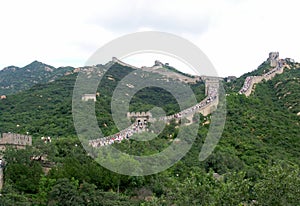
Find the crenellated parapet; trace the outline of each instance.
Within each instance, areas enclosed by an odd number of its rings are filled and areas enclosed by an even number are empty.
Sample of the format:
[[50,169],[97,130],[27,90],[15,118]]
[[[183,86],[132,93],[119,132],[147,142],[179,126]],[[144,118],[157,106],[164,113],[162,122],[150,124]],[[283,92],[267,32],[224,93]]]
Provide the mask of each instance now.
[[14,146],[17,148],[23,148],[28,145],[29,146],[33,145],[32,144],[32,136],[28,135],[19,134],[13,133],[2,133],[0,140],[0,150],[5,150],[5,148],[7,145]]
[[149,111],[147,112],[128,112],[127,114],[127,118],[140,118],[144,117],[147,118],[151,118],[152,116],[152,115]]
[[87,101],[91,100],[95,102],[96,102],[96,94],[86,94],[82,95],[82,101]]

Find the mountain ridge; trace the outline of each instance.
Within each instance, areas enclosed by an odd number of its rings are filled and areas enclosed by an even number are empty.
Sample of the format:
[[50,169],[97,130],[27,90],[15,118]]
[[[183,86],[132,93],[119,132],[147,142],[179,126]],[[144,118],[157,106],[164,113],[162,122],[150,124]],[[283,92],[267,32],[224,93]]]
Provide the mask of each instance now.
[[[36,60],[23,67],[11,66],[6,67],[0,71],[0,95],[6,95],[26,90],[32,87],[33,85],[41,83],[45,83],[53,81],[59,77],[66,75],[72,74],[84,69],[94,67],[92,66],[74,67],[70,66],[58,67],[57,68]],[[152,72],[156,73],[175,79],[188,83],[189,82],[195,83],[196,82],[205,79],[205,76],[199,76],[187,74],[180,71],[173,67],[168,64],[164,64],[157,60],[155,62],[153,66],[147,67],[143,67],[139,68],[126,63],[120,60],[115,57],[112,57],[112,60],[108,62],[104,65],[100,64],[93,66],[103,66],[108,67],[115,63],[128,67],[132,69],[140,69],[148,72]],[[268,59],[261,64],[258,68],[252,71],[246,73],[237,78],[233,76],[221,78],[219,79],[224,79],[225,81],[233,79],[237,86],[235,90],[242,86],[242,78],[245,78],[250,75],[254,76],[257,75],[261,75],[271,69]],[[299,65],[299,63],[294,62],[294,60],[290,58],[285,58],[284,60],[293,65]]]
[[[296,114],[300,113],[300,109],[298,101],[298,96],[297,91],[299,91],[299,87],[297,86],[299,79],[295,79],[294,75],[296,76],[299,75],[299,69],[294,70],[289,70],[280,75],[276,75],[273,80],[272,80],[258,84],[256,87],[260,87],[264,84],[273,84],[273,88],[276,90],[277,100],[275,101],[280,101],[282,105],[286,105],[285,108],[291,111]],[[19,93],[20,97],[24,94],[31,96],[29,92],[34,91],[37,93],[36,96],[40,96],[38,93],[41,88],[46,88],[51,86],[52,90],[56,91],[55,86],[56,84],[63,81],[70,81],[69,85],[70,89],[74,87],[70,85],[74,84],[75,78],[80,69],[89,72],[93,70],[93,67],[83,67],[79,68],[71,68],[72,71],[67,75],[63,75],[52,81],[45,82],[44,84],[36,84],[29,90]],[[114,70],[115,74],[113,76],[108,74],[104,76],[105,83],[102,87],[107,88],[107,91],[112,92],[110,86],[115,80],[119,79],[118,75],[124,75],[120,69],[126,69],[123,71],[129,71],[133,68],[125,67],[119,64],[116,64],[112,67],[116,68]],[[228,95],[237,93],[241,87],[239,87],[236,92],[235,89],[237,82],[244,82],[244,76],[243,76],[231,82],[225,83],[225,88]],[[289,85],[296,85],[292,87],[293,89],[286,88],[284,84],[278,82],[283,81],[283,76],[286,80],[284,81],[293,82]],[[202,91],[204,94],[204,85],[202,80],[194,86],[197,91],[196,87],[200,85]],[[54,99],[48,94],[43,94],[43,96],[48,96],[48,99]],[[198,101],[201,101],[203,99],[203,95],[199,95]],[[255,89],[251,96],[255,97],[256,92]],[[34,64],[45,65],[38,62],[34,62]],[[71,90],[65,94],[71,95]],[[143,111],[142,106],[138,111]],[[59,87],[62,91],[63,89],[62,85]],[[16,95],[13,95],[12,99],[16,98]],[[58,92],[51,92],[52,94],[56,94]],[[34,101],[31,97],[29,101]],[[104,92],[98,91],[102,94]],[[53,89],[51,85],[55,87]],[[27,99],[24,96],[23,99]],[[66,102],[70,102],[70,98],[69,100]],[[57,99],[56,101],[61,102]]]
[[0,71],[0,95],[6,95],[16,93],[29,89],[33,86],[40,83],[45,83],[53,81],[59,77],[63,76],[69,72],[71,72],[75,69],[72,67],[62,67],[56,68],[52,66],[35,60],[29,64],[23,67],[9,66]]
[[199,81],[199,77],[194,76],[183,73],[179,71],[172,67],[166,66],[159,66],[155,65],[151,67],[145,67],[139,68],[128,64],[114,57],[108,62],[104,65],[100,64],[88,66],[78,67],[77,68],[70,66],[60,67],[56,68],[50,65],[40,62],[36,60],[27,65],[23,67],[9,66],[0,71],[0,95],[7,95],[20,92],[29,89],[36,84],[51,82],[58,78],[63,76],[68,75],[82,71],[87,71],[94,67],[104,66],[105,67],[109,67],[114,64],[119,64],[126,67],[133,69],[140,69],[144,71],[152,72],[160,74],[167,77],[180,80],[186,82],[194,82]]

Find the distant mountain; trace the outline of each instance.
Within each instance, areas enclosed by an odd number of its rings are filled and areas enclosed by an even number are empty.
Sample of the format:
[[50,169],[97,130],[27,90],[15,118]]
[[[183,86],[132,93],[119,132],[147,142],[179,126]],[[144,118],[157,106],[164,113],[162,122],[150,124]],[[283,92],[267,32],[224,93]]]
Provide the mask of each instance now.
[[41,83],[45,83],[53,81],[59,77],[61,77],[72,72],[75,69],[72,67],[64,67],[56,68],[52,66],[43,63],[41,62],[35,61],[30,64],[24,67],[20,68],[15,66],[11,66],[7,67],[0,71],[0,94],[5,95],[15,93],[26,90],[32,87],[33,85]]
[[[60,77],[74,73],[78,72],[80,70],[90,70],[90,66],[81,67],[76,69],[70,66],[68,67],[62,67],[56,68],[38,61],[35,61],[30,64],[22,68],[14,66],[9,66],[0,71],[0,95],[4,95],[17,93],[31,88],[37,84],[41,84],[51,82],[55,80]],[[155,65],[151,67],[146,67],[138,68],[131,65],[125,63],[121,61],[116,58],[114,58],[103,66],[108,67],[114,64],[118,64],[121,66],[133,69],[140,69],[145,71],[152,72],[166,76],[169,78],[178,80],[186,82],[195,82],[201,79],[195,76],[183,73],[172,67],[168,65],[169,64],[164,65],[158,61],[159,65]]]

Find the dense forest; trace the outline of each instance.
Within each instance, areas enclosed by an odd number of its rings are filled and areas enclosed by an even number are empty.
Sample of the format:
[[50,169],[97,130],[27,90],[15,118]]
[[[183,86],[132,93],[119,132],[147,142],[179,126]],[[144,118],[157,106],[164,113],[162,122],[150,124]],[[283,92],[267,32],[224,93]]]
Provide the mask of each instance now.
[[[157,205],[299,205],[300,183],[300,134],[299,130],[300,94],[300,71],[293,63],[290,70],[286,69],[283,74],[277,75],[271,80],[256,85],[255,90],[250,97],[236,94],[247,75],[260,75],[270,67],[265,61],[258,69],[231,82],[225,83],[227,108],[227,114],[225,128],[220,141],[213,153],[205,160],[200,162],[198,157],[209,128],[210,116],[200,116],[198,135],[187,155],[170,168],[160,173],[146,176],[126,176],[112,172],[98,164],[85,151],[76,135],[72,117],[72,94],[77,74],[63,76],[51,82],[36,84],[27,90],[9,95],[0,102],[0,132],[10,132],[24,134],[28,133],[33,136],[33,145],[20,150],[8,147],[3,155],[6,163],[4,170],[5,181],[0,198],[0,205],[139,205],[144,206]],[[116,64],[107,72],[99,85],[97,100],[95,107],[98,124],[105,135],[114,134],[117,130],[112,119],[110,103],[113,92],[121,79],[133,70]],[[129,111],[147,111],[154,107],[162,107],[168,115],[179,111],[178,105],[170,93],[156,87],[151,87],[139,91],[132,99]],[[176,136],[178,131],[178,124],[173,120],[158,137],[149,142],[141,142],[130,140],[112,146],[128,153],[144,155],[156,153],[167,147]],[[204,98],[205,85],[202,81],[191,86],[198,101]],[[41,140],[41,136],[50,136],[52,141],[46,144]]]

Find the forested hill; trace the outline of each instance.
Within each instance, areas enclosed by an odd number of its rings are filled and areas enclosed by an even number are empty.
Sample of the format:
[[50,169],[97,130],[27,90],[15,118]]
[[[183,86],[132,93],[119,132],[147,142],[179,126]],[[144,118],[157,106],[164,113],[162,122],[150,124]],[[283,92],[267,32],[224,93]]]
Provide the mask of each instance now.
[[[52,82],[44,84],[36,84],[30,89],[19,93],[8,95],[7,98],[0,101],[0,132],[7,132],[24,133],[28,132],[32,135],[37,136],[51,136],[55,137],[75,135],[74,126],[72,120],[72,99],[73,89],[78,73],[75,72],[57,79]],[[108,126],[103,128],[105,134],[109,135],[111,131],[116,131],[112,120],[110,108],[110,102],[114,89],[122,78],[134,69],[118,64],[114,64],[104,76],[98,87],[99,96],[97,98],[96,110],[98,117],[98,122],[100,126],[106,125]],[[155,105],[161,107],[166,110],[167,114],[174,112],[179,112],[179,108],[174,99],[169,93],[159,88],[142,89],[138,94],[133,97],[130,107],[130,111],[148,111]],[[204,86],[203,81],[192,85],[199,101],[204,98]],[[94,67],[82,67],[81,69],[88,73],[93,71]],[[161,78],[161,74],[154,74]],[[95,67],[101,70],[101,67]]]
[[40,83],[45,83],[53,81],[58,78],[68,74],[75,69],[71,67],[64,67],[56,68],[52,66],[36,61],[35,61],[30,64],[26,66],[21,68],[13,66],[7,67],[0,71],[0,95],[6,95],[26,90],[30,88],[34,85]]
[[[50,83],[38,84],[27,90],[16,94],[8,95],[6,99],[0,100],[0,132],[27,133],[33,135],[35,145],[25,150],[8,150],[5,156],[8,163],[5,169],[5,184],[0,201],[0,205],[83,205],[88,202],[92,205],[295,205],[299,203],[300,172],[299,168],[300,144],[299,124],[300,120],[300,70],[296,64],[290,64],[291,69],[286,69],[269,81],[264,81],[256,85],[253,93],[248,97],[237,93],[247,75],[260,75],[269,65],[265,62],[258,70],[244,75],[236,80],[225,84],[226,90],[227,114],[225,128],[220,141],[211,156],[203,162],[199,162],[199,155],[209,127],[210,117],[200,117],[198,137],[187,155],[172,167],[161,173],[144,177],[129,177],[113,173],[95,163],[86,153],[80,145],[75,133],[72,118],[72,94],[77,73],[63,76]],[[133,69],[116,63],[103,78],[95,106],[98,125],[106,135],[113,134],[117,131],[112,119],[110,108],[111,95],[119,81]],[[175,122],[171,122],[158,137],[150,141],[139,142],[132,139],[113,146],[130,154],[147,155],[158,152],[167,147],[176,137],[178,126]],[[131,103],[130,111],[148,111],[154,106],[162,107],[168,113],[178,112],[179,108],[171,94],[156,88],[149,88],[136,93]],[[29,160],[32,153],[46,155],[49,161],[54,163],[49,173],[43,174],[42,163]],[[203,81],[191,85],[199,101],[204,98],[205,87]],[[38,140],[42,136],[52,136],[51,144],[44,144]]]
[[[33,62],[23,67],[10,66],[3,68],[0,72],[0,95],[7,95],[16,93],[27,90],[37,84],[43,84],[51,82],[61,77],[69,75],[78,72],[78,70],[83,69],[83,70],[89,68],[89,66],[87,66],[76,68],[69,66],[56,68],[38,61],[33,61]],[[159,66],[155,68],[157,73],[163,73],[176,76],[185,77],[194,77],[194,76],[183,73],[168,65],[163,65],[161,62]],[[105,64],[106,66],[116,63],[120,65],[129,69],[138,69],[115,58],[114,57],[115,61],[110,61]],[[146,67],[151,70],[155,65],[152,67]],[[172,72],[166,72],[167,70]],[[95,66],[100,66],[99,64]]]

